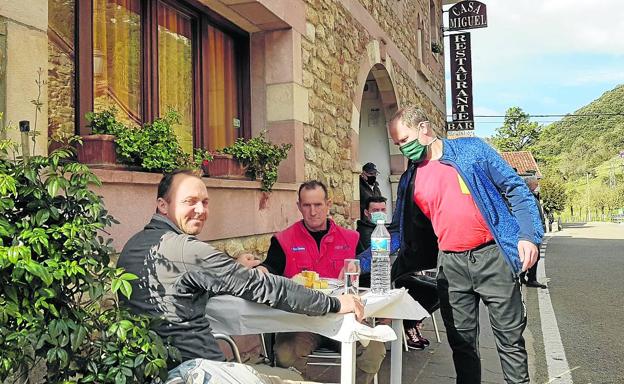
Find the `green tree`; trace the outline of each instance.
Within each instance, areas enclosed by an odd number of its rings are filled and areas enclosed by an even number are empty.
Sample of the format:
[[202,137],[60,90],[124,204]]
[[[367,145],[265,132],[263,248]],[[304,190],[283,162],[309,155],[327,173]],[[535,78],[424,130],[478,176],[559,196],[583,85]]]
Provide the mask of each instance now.
[[546,177],[540,181],[540,197],[542,201],[543,210],[550,212],[561,212],[565,208],[567,197],[565,186],[562,180]]
[[536,122],[530,122],[530,116],[518,107],[511,107],[506,112],[503,126],[496,129],[496,134],[492,140],[493,145],[500,151],[516,151],[527,150],[536,143],[543,128]]
[[167,377],[166,360],[178,356],[177,350],[167,349],[161,339],[151,330],[149,318],[130,313],[118,304],[117,293],[129,297],[131,293],[130,281],[137,277],[111,265],[112,247],[102,236],[107,227],[116,222],[108,213],[101,198],[91,188],[102,184],[86,165],[67,161],[72,155],[70,148],[63,148],[44,156],[21,157],[12,153],[16,147],[10,140],[0,140],[0,346],[0,382],[4,382],[11,375],[14,382],[23,381],[31,368],[43,361],[47,369],[46,383],[140,383]]

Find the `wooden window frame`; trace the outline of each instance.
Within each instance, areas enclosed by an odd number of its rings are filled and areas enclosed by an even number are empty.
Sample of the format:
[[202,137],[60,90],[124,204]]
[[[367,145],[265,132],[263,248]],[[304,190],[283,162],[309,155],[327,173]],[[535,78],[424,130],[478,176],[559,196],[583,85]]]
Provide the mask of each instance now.
[[[141,122],[152,122],[159,114],[158,53],[158,44],[157,13],[159,1],[193,18],[193,73],[194,85],[193,89],[194,111],[193,121],[194,125],[193,138],[193,147],[202,146],[204,133],[208,131],[208,75],[207,60],[201,60],[207,48],[207,38],[203,35],[206,25],[211,25],[234,39],[237,66],[238,112],[241,123],[237,137],[251,138],[250,48],[249,34],[195,0],[188,0],[184,2],[167,0],[147,0],[142,2],[141,13]],[[93,110],[94,104],[93,89],[94,85],[93,66],[93,0],[76,1],[75,24],[76,56],[75,84],[76,111],[75,118],[76,133],[83,136],[91,134],[85,114]]]

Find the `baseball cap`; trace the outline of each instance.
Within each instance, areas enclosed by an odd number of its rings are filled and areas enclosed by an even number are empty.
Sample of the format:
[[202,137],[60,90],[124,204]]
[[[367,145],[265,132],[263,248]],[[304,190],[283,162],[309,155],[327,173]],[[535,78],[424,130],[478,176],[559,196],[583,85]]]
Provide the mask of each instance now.
[[371,162],[367,162],[362,168],[362,171],[368,174],[377,174],[380,172],[378,172],[375,164]]

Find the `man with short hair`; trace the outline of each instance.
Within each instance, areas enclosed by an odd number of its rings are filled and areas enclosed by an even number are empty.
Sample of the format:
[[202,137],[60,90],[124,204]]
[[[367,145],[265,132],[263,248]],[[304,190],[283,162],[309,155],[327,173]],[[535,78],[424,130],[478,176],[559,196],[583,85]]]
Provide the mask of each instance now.
[[359,234],[359,239],[356,251],[357,255],[370,247],[370,238],[372,233],[375,228],[378,219],[382,219],[386,224],[387,220],[387,215],[386,198],[382,196],[372,196],[366,199],[364,214],[361,219],[357,220],[356,225],[356,230]]
[[[299,187],[297,207],[304,218],[272,237],[266,260],[256,268],[276,274],[291,277],[305,270],[317,272],[322,278],[339,278],[342,274],[345,259],[354,258],[359,234],[352,230],[341,227],[328,217],[331,205],[326,186],[320,181],[312,180],[304,183]],[[308,355],[322,345],[339,350],[340,344],[323,336],[306,332],[276,334],[275,354],[278,365],[285,368],[294,367],[305,375]],[[385,348],[382,342],[371,341],[366,348],[358,343],[356,367],[356,379],[358,383],[371,383],[385,356]]]
[[345,313],[354,311],[359,319],[363,314],[363,307],[359,299],[352,295],[332,297],[305,288],[285,278],[246,268],[227,255],[195,237],[203,228],[208,216],[209,195],[202,179],[187,171],[176,171],[163,177],[158,187],[157,210],[145,228],[130,239],[123,249],[117,265],[139,277],[131,282],[133,289],[130,299],[121,298],[134,313],[145,314],[159,320],[152,329],[167,343],[180,351],[182,361],[168,361],[171,368],[183,362],[198,358],[220,361],[226,360],[213,335],[205,312],[207,301],[215,295],[229,294],[287,311],[317,316],[332,312]]
[[[366,209],[364,210],[365,217],[357,221],[357,231],[360,235],[357,250],[358,257],[370,248],[371,236],[375,228],[378,220],[383,220],[387,229],[391,234],[398,230],[398,222],[387,223],[387,217],[386,198],[382,196],[372,196],[367,199]],[[423,276],[415,276],[411,274],[407,274],[397,278],[393,282],[397,288],[404,288],[408,289],[408,293],[426,309],[430,313],[436,310],[438,306],[437,294],[434,287],[422,285],[421,280],[430,278]],[[425,349],[431,343],[421,334],[422,320],[404,320],[403,322],[408,348],[420,350]],[[364,286],[370,286],[370,273],[364,273],[360,280],[360,284]]]
[[523,181],[493,148],[474,136],[450,140],[442,139],[443,132],[438,132],[422,110],[415,107],[408,107],[398,111],[388,124],[389,134],[404,156],[409,159],[408,168],[399,181],[397,210],[401,213],[400,251],[392,270],[393,276],[407,272],[431,268],[437,265],[437,286],[440,299],[440,306],[453,356],[458,384],[481,383],[481,366],[478,344],[480,299],[487,307],[506,383],[529,383],[527,354],[522,333],[526,326],[526,317],[518,274],[533,265],[537,258],[537,244],[541,243],[543,231],[534,199]]
[[371,197],[375,196],[377,197],[382,196],[377,179],[378,172],[375,163],[369,162],[364,164],[360,176],[360,218],[364,218],[364,210],[366,206],[366,201]]

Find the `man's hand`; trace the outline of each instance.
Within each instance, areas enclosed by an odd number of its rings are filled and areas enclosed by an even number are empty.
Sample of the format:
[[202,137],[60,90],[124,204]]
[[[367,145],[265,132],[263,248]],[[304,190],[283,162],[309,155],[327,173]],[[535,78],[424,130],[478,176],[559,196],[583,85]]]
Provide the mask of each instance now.
[[340,310],[338,313],[344,314],[345,313],[355,313],[357,321],[362,321],[364,314],[364,307],[359,297],[351,294],[346,294],[338,296],[340,303]]
[[524,272],[534,265],[537,260],[538,256],[538,249],[536,245],[529,241],[525,240],[520,240],[518,243],[518,249],[520,260],[522,263],[522,272]]
[[237,257],[237,262],[248,268],[254,268],[260,264],[261,264],[261,260],[257,259],[254,255],[250,254],[242,254]]

